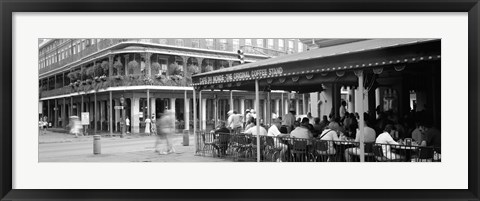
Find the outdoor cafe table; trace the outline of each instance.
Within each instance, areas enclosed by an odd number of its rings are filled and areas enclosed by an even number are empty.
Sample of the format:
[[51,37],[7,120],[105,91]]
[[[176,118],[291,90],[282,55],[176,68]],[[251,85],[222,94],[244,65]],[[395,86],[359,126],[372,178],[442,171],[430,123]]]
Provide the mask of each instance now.
[[417,145],[407,145],[402,144],[398,145],[391,145],[392,150],[393,149],[400,150],[404,151],[405,155],[405,162],[410,162],[411,160],[411,158],[412,152],[417,150],[419,146]]

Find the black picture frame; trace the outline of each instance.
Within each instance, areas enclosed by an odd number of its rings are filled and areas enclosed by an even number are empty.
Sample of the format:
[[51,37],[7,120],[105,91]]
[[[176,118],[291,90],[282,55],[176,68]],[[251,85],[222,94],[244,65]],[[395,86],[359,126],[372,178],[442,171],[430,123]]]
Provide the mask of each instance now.
[[[478,85],[479,73],[479,20],[480,6],[478,0],[415,0],[407,1],[385,0],[381,1],[373,0],[304,0],[300,1],[290,0],[258,0],[254,1],[238,0],[223,1],[219,0],[160,0],[156,1],[146,0],[141,1],[125,0],[104,0],[100,1],[88,0],[83,1],[79,0],[66,1],[54,0],[1,0],[0,5],[2,25],[0,35],[1,41],[0,74],[1,78],[0,92],[1,96],[0,113],[2,118],[0,122],[0,183],[1,187],[0,194],[3,200],[152,200],[270,200],[278,199],[289,200],[437,200],[479,200],[479,172],[480,168],[478,127],[480,123],[478,118],[479,110],[479,89]],[[33,190],[12,189],[12,115],[12,62],[12,16],[13,12],[468,12],[468,126],[468,143],[469,149],[468,162],[468,189],[464,190],[306,190],[134,190]]]

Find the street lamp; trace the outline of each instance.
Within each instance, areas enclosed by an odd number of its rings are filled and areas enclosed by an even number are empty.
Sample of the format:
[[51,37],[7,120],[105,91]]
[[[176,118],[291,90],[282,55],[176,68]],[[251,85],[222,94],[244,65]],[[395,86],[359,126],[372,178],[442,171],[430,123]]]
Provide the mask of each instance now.
[[122,108],[122,135],[120,136],[124,137],[126,132],[125,133],[126,127],[126,120],[125,122],[126,118],[124,117],[126,117],[125,113],[124,104],[125,100],[123,96],[123,94],[120,99],[120,101]]

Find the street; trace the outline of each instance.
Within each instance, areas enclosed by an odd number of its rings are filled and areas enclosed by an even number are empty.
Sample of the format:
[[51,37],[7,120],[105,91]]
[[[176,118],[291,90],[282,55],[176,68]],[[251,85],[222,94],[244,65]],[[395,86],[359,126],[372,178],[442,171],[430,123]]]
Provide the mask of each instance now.
[[[171,140],[177,152],[166,155],[161,155],[154,152],[154,148],[156,136],[142,136],[134,135],[123,138],[117,137],[101,137],[101,154],[93,155],[93,136],[84,136],[77,138],[71,135],[51,132],[47,132],[47,134],[39,136],[39,162],[229,162],[223,159],[213,158],[209,157],[195,156],[194,138],[191,134],[189,141],[189,146],[182,146],[183,139],[182,135],[177,134],[172,136]],[[164,148],[166,142],[162,141],[161,147]]]

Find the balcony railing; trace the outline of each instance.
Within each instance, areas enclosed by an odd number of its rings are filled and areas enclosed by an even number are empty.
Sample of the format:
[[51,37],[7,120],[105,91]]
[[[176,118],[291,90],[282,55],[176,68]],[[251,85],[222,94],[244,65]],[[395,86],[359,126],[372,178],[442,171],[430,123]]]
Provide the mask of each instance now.
[[105,89],[109,87],[137,86],[183,86],[183,87],[191,85],[191,78],[187,77],[179,76],[165,76],[157,77],[153,76],[149,77],[144,75],[128,75],[126,76],[116,76],[93,79],[89,79],[81,81],[77,81],[68,86],[65,86],[51,90],[40,89],[40,98],[62,95],[68,94],[76,92],[87,92],[93,90],[97,90]]

